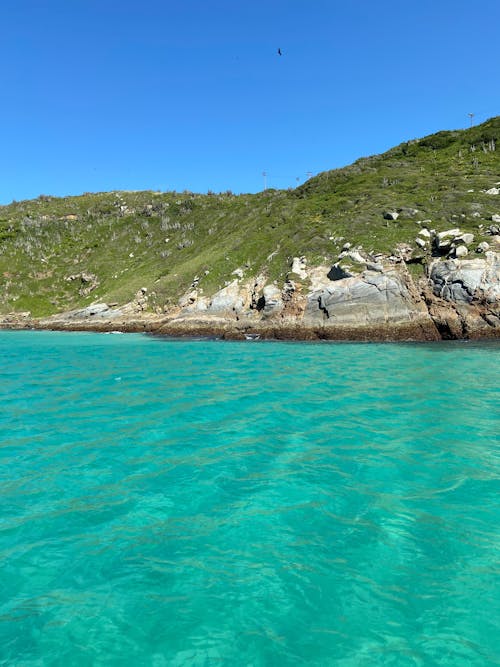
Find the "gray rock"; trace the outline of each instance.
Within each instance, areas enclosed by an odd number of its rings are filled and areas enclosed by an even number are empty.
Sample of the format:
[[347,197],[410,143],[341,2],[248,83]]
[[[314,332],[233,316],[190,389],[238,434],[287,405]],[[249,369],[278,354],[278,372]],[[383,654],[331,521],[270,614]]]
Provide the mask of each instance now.
[[468,254],[468,250],[466,246],[464,245],[460,245],[455,248],[455,255],[457,258],[461,258],[467,256]]
[[305,279],[307,277],[306,266],[306,257],[293,257],[292,263],[291,272],[295,274],[301,278],[301,279]]
[[485,191],[486,194],[491,195],[496,195],[500,194],[500,188],[494,187]]
[[473,243],[474,239],[474,235],[471,233],[464,233],[454,239],[455,244],[456,243],[462,243],[466,245],[469,245]]
[[480,243],[479,243],[477,248],[476,251],[480,253],[483,253],[489,250],[490,246],[487,242],[482,242]]
[[366,265],[367,270],[369,271],[383,273],[384,269],[383,265],[377,262],[367,262]]
[[492,222],[496,223],[500,223],[500,215],[497,214],[493,214],[491,217]]
[[437,233],[437,240],[442,241],[446,239],[451,239],[460,236],[462,233],[460,229],[456,228],[452,229],[446,230],[445,231]]
[[238,281],[234,279],[231,283],[214,294],[210,303],[208,310],[212,312],[223,313],[233,312],[238,313],[242,311],[244,304],[244,299],[240,292]]
[[399,216],[398,212],[394,210],[389,210],[391,211],[385,211],[383,214],[384,219],[389,220],[393,220],[393,221],[397,220]]
[[475,299],[495,304],[500,298],[500,256],[492,252],[485,252],[485,259],[478,259],[462,260],[458,259],[442,261],[437,259],[431,266],[429,275],[435,294],[449,301],[466,304],[470,304]]
[[348,277],[352,277],[353,275],[348,269],[336,263],[332,267],[328,273],[327,276],[329,280],[334,281],[340,280],[344,279]]
[[121,310],[117,309],[111,309],[108,304],[102,303],[97,303],[78,310],[70,311],[62,315],[63,319],[70,320],[85,320],[91,318],[99,318],[112,319],[120,316],[123,314]]
[[266,285],[263,290],[264,305],[263,312],[263,317],[267,318],[280,313],[283,308],[283,303],[281,291],[276,285]]
[[361,264],[365,264],[366,263],[366,259],[361,254],[358,250],[354,249],[347,252],[346,256],[350,258],[353,262]]
[[325,325],[339,325],[356,326],[360,325],[393,323],[407,321],[412,318],[413,307],[408,292],[398,277],[379,273],[365,272],[362,277],[353,277],[338,281],[328,288],[309,295],[305,312],[304,319],[312,323],[317,323],[323,321]]
[[195,290],[181,296],[178,302],[178,303],[181,308],[185,308],[192,305],[193,304],[197,301],[198,295],[197,291]]
[[418,209],[413,208],[409,207],[403,207],[399,209],[400,214],[405,217],[414,217],[419,213]]

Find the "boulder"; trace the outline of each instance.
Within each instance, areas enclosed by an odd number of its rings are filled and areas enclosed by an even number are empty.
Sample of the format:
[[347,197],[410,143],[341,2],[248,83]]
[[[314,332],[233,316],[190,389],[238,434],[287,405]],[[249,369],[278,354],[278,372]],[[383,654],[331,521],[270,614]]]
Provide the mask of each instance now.
[[333,285],[308,295],[304,319],[308,323],[322,323],[326,326],[364,326],[372,324],[383,324],[404,322],[412,319],[412,312],[414,308],[406,288],[397,275],[380,274],[366,271],[362,277],[353,277],[337,281]]
[[299,278],[303,279],[307,278],[306,265],[306,257],[294,257],[292,261],[291,273],[296,274]]
[[348,277],[352,277],[354,273],[351,273],[347,267],[343,266],[342,267],[339,263],[335,263],[330,270],[327,275],[328,279],[332,281],[342,280]]
[[388,210],[390,211],[385,211],[383,214],[384,219],[394,221],[398,219],[399,215],[398,211],[392,210]]
[[370,271],[374,272],[381,273],[385,270],[382,264],[377,262],[371,262],[367,261],[366,266],[367,270]]
[[366,259],[360,254],[359,250],[353,249],[355,250],[349,250],[346,254],[345,256],[349,257],[350,259],[356,263],[362,264],[366,264]]
[[405,217],[410,217],[410,218],[414,217],[419,213],[418,209],[413,208],[409,207],[403,207],[399,209],[398,209],[400,214]]
[[398,243],[394,249],[393,254],[398,258],[406,262],[410,260],[413,252],[413,248],[409,244],[403,243]]
[[451,239],[460,236],[462,233],[460,229],[456,228],[452,229],[446,230],[445,231],[437,233],[436,237],[438,241],[442,241],[447,239]]
[[468,250],[466,246],[464,245],[460,245],[455,248],[455,255],[457,258],[461,258],[467,256],[468,254]]
[[500,300],[500,256],[496,253],[486,251],[484,259],[473,259],[467,260],[455,259],[443,261],[437,260],[431,264],[429,274],[434,294],[446,300],[461,304],[471,304],[474,300],[494,304]]
[[485,191],[486,194],[491,195],[499,195],[500,193],[500,188],[494,187],[491,188]]
[[283,308],[283,301],[281,291],[276,285],[271,284],[265,286],[263,290],[264,307],[263,310],[263,317],[266,318],[279,314]]
[[496,223],[500,223],[500,215],[497,214],[493,214],[491,217],[492,222]]
[[474,239],[474,235],[471,233],[464,233],[459,236],[455,237],[454,242],[461,242],[466,245],[469,245],[473,243]]
[[196,302],[198,298],[198,294],[196,290],[193,290],[180,297],[178,303],[181,308],[185,308],[192,305]]
[[244,299],[240,291],[238,280],[235,280],[214,294],[208,307],[208,311],[220,313],[238,313],[242,311],[244,306]]

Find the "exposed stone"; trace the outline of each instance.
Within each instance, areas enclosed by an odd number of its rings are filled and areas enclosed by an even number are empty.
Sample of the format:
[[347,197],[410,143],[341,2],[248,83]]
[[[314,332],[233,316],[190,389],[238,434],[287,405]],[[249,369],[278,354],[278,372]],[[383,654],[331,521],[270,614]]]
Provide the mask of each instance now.
[[483,253],[489,250],[490,249],[490,245],[486,242],[482,242],[478,244],[478,246],[475,252],[482,253]]
[[299,278],[304,279],[307,277],[306,266],[306,257],[294,257],[292,261],[291,273],[296,274]]
[[417,237],[415,240],[416,244],[420,247],[424,249],[427,247],[427,244],[425,240],[421,238]]
[[405,321],[421,313],[420,309],[413,304],[407,290],[398,277],[391,275],[365,272],[362,277],[353,277],[338,281],[328,288],[313,293],[309,295],[304,316],[305,321],[323,322],[324,326],[347,326],[377,324]]
[[500,258],[495,252],[485,252],[485,259],[475,259],[465,260],[455,259],[443,261],[439,260],[433,262],[430,268],[430,279],[432,283],[434,294],[446,300],[459,303],[470,304],[474,299],[493,304],[498,302],[500,298]]
[[197,291],[195,290],[194,290],[180,297],[178,303],[181,308],[185,308],[193,304],[197,301],[198,295]]
[[423,228],[418,232],[419,236],[426,237],[424,238],[430,239],[431,237],[431,233],[428,228]]
[[80,296],[87,296],[94,290],[99,286],[99,281],[96,275],[85,271],[80,273],[71,275],[66,277],[65,280],[68,282],[79,281],[81,284],[79,291]]
[[474,235],[471,233],[462,233],[461,235],[454,238],[453,241],[454,243],[461,242],[466,245],[469,245],[473,243],[474,239]]
[[101,317],[105,316],[107,318],[116,317],[121,314],[120,311],[113,311],[106,303],[95,303],[97,304],[92,304],[84,308],[68,312],[64,314],[66,319],[72,320],[85,319],[93,317]]
[[491,220],[495,223],[500,223],[500,215],[496,214],[494,214],[491,216]]
[[404,243],[400,243],[396,245],[394,250],[394,254],[405,262],[410,260],[413,252],[413,248],[408,244]]
[[327,276],[331,281],[335,281],[347,278],[348,277],[352,277],[353,275],[345,266],[341,266],[337,263],[332,266],[332,267],[328,273]]
[[207,309],[212,312],[229,313],[238,313],[242,311],[244,307],[244,298],[240,291],[238,280],[234,280],[215,294],[212,299]]
[[397,210],[399,211],[399,212],[402,216],[407,217],[414,217],[419,213],[418,209],[413,208],[409,207],[403,207]]
[[440,241],[444,240],[448,238],[454,238],[461,235],[461,230],[457,228],[453,228],[455,229],[452,229],[437,233],[436,237]]
[[381,273],[385,270],[384,269],[383,265],[377,262],[367,262],[366,265],[367,270],[374,272],[378,272]]
[[500,194],[500,188],[494,187],[485,191],[486,194],[491,195],[496,195]]
[[266,318],[279,314],[283,308],[283,301],[280,289],[275,285],[266,285],[263,290],[264,305],[263,312],[263,317]]
[[464,245],[460,245],[455,248],[455,255],[457,258],[461,258],[467,256],[468,254],[468,250],[466,246]]
[[391,211],[385,211],[383,214],[384,219],[388,220],[392,220],[395,221],[399,217],[399,213],[398,212],[394,210],[389,210]]
[[495,225],[491,225],[487,228],[486,232],[492,236],[500,234],[500,227],[499,227]]
[[351,250],[347,252],[345,256],[349,257],[351,260],[355,262],[360,264],[364,264],[366,263],[366,259],[361,254],[358,250]]

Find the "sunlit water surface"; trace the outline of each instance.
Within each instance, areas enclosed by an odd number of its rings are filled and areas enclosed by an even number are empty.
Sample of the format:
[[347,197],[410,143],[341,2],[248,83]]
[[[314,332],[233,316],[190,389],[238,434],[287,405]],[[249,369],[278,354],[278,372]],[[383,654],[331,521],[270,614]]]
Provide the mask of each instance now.
[[311,344],[159,340],[142,336],[0,331],[0,665],[122,666],[299,665],[500,665],[500,548],[499,344],[461,343],[417,345]]

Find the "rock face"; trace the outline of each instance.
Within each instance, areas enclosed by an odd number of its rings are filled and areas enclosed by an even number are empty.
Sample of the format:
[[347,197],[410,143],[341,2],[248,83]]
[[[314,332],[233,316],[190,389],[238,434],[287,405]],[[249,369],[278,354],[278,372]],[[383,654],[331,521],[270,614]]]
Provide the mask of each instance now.
[[434,298],[428,299],[429,311],[444,338],[469,338],[500,337],[500,255],[486,250],[484,259],[435,261],[430,267],[429,276]]
[[472,302],[496,304],[500,301],[500,257],[495,253],[486,251],[484,259],[434,261],[430,268],[430,277],[435,295],[452,302],[464,304],[471,304]]
[[238,313],[242,311],[244,306],[244,298],[241,293],[238,280],[234,280],[228,285],[220,290],[213,296],[208,308],[211,313]]
[[269,318],[278,315],[283,309],[284,303],[283,305],[282,292],[276,285],[266,285],[263,290],[264,307],[263,310],[263,318]]
[[[5,317],[0,326],[98,330],[149,331],[179,335],[213,335],[236,338],[255,333],[268,338],[371,340],[437,340],[441,338],[477,338],[500,337],[500,254],[488,250],[486,243],[482,255],[473,259],[455,258],[436,258],[428,268],[427,277],[418,284],[413,282],[402,258],[396,265],[388,258],[362,256],[363,261],[350,271],[338,264],[308,267],[300,257],[283,284],[268,282],[264,274],[248,278],[245,283],[240,275],[212,296],[204,296],[196,279],[176,307],[164,313],[150,313],[146,287],[139,290],[134,300],[117,308],[101,302],[42,320],[32,320],[28,314],[21,320]],[[449,238],[458,238],[457,230],[450,230]],[[355,260],[349,255],[344,260]],[[291,280],[294,275],[301,280]]]
[[361,277],[352,277],[339,280],[319,292],[315,292],[309,296],[303,321],[320,323],[324,326],[345,326],[398,323],[410,320],[420,314],[420,310],[415,308],[406,288],[397,276],[370,271],[365,271]]

